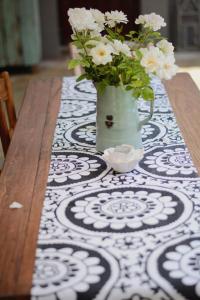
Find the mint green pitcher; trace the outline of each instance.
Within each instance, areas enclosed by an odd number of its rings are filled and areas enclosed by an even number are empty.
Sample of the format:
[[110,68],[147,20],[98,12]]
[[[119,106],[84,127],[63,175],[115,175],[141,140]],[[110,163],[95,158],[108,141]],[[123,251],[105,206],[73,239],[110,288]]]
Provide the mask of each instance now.
[[107,86],[105,90],[102,94],[97,93],[97,107],[96,130],[96,150],[102,152],[106,149],[110,147],[114,147],[118,145],[124,144],[128,144],[132,145],[137,149],[142,147],[141,129],[143,125],[147,123],[151,118],[153,114],[153,101],[151,101],[150,112],[148,117],[141,121],[139,119],[137,104],[137,99],[133,97],[131,91],[126,91],[124,87]]

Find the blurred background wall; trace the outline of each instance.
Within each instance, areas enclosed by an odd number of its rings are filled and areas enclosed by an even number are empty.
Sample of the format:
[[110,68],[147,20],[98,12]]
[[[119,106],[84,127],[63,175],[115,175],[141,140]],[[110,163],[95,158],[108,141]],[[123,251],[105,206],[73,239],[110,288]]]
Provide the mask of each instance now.
[[39,64],[41,60],[52,59],[58,58],[63,52],[67,51],[67,44],[70,40],[71,31],[67,19],[67,10],[71,7],[80,7],[84,6],[88,8],[92,7],[100,9],[102,11],[118,9],[123,11],[127,14],[130,21],[126,29],[134,28],[134,20],[138,15],[153,12],[160,14],[165,18],[167,25],[161,33],[174,43],[177,52],[199,51],[200,47],[200,0],[111,0],[107,1],[97,0],[6,0],[0,0],[0,67],[15,66],[33,66]]

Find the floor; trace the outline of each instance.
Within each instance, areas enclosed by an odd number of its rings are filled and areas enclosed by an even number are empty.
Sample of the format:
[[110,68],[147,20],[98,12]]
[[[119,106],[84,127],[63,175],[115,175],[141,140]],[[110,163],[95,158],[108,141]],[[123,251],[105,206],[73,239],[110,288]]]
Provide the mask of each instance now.
[[[26,87],[30,79],[43,78],[41,79],[49,78],[57,76],[61,76],[60,77],[73,75],[73,72],[67,70],[67,62],[70,58],[66,56],[64,56],[58,60],[50,61],[44,61],[38,66],[34,68],[32,73],[23,74],[15,75],[11,76],[12,81],[13,85],[13,88],[15,103],[17,114],[19,113],[20,108]],[[176,61],[179,67],[180,67],[179,72],[188,72],[192,77],[199,89],[200,89],[200,52],[195,52],[191,53],[180,53],[176,54]],[[0,144],[0,167],[3,160],[3,156],[1,146]]]

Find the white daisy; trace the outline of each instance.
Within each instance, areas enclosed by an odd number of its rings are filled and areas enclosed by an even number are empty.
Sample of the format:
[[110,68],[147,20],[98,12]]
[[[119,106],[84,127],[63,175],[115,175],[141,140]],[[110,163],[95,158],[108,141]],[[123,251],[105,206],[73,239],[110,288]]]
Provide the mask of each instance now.
[[92,61],[97,65],[103,65],[107,64],[107,63],[112,61],[112,57],[113,49],[110,45],[106,45],[103,43],[99,42],[95,47],[91,49],[90,54],[92,57]]
[[107,12],[105,13],[106,19],[106,23],[110,28],[111,26],[111,28],[116,26],[116,24],[123,23],[128,23],[128,20],[126,15],[121,11],[120,11],[114,10],[116,11]]
[[99,30],[98,24],[96,23],[94,18],[91,12],[85,8],[71,8],[68,10],[69,22],[73,30],[74,31],[78,31],[78,32],[86,30],[90,30],[97,31]]
[[142,53],[141,65],[146,69],[147,73],[149,73],[156,72],[160,66],[163,58],[163,54],[162,53],[159,49],[160,48],[153,46],[148,47],[150,48],[141,48],[140,50]]
[[123,43],[119,40],[114,40],[112,44],[111,44],[115,52],[113,53],[119,55],[120,53],[124,54],[129,57],[133,56],[131,55],[131,51],[128,45],[124,43]]
[[173,47],[172,43],[168,42],[168,41],[164,39],[160,41],[155,45],[166,55],[172,55],[174,50],[174,45]]
[[141,24],[146,28],[151,28],[154,32],[162,28],[160,27],[165,27],[166,25],[165,21],[164,23],[164,18],[161,17],[161,16],[154,13],[150,13],[152,14],[141,15],[135,20],[135,24]]

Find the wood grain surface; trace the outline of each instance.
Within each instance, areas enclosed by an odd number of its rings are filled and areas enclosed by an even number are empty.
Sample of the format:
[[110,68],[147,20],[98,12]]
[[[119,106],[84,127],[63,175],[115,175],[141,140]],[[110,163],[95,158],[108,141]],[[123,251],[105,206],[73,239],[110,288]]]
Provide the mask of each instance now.
[[183,137],[188,148],[195,166],[200,176],[200,92],[192,79],[189,74],[185,73],[178,73],[172,80],[164,82],[165,87],[174,112],[176,117],[177,123],[181,131]]
[[[41,212],[43,204],[50,161],[51,149],[52,142],[60,101],[61,79],[53,79],[45,81],[32,81],[28,86],[25,96],[24,101],[15,130],[7,155],[5,163],[0,179],[0,274],[0,299],[29,299],[35,256],[35,252],[38,234]],[[15,200],[24,206],[20,209],[10,209],[9,206]]]
[[[51,148],[55,125],[59,108],[61,84],[61,79],[51,79],[53,80],[31,82],[28,86],[24,101],[10,147],[8,151],[5,165],[0,180],[0,272],[0,299],[29,299],[34,265],[35,255],[41,212],[43,204],[50,161]],[[191,154],[196,167],[200,173],[200,136],[199,132],[200,124],[200,93],[189,75],[183,73],[177,75],[170,81],[164,83],[175,113],[177,121]],[[9,209],[9,204],[16,200],[22,204],[24,208],[16,210]]]

